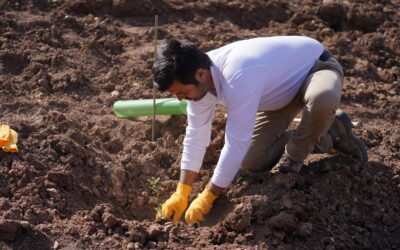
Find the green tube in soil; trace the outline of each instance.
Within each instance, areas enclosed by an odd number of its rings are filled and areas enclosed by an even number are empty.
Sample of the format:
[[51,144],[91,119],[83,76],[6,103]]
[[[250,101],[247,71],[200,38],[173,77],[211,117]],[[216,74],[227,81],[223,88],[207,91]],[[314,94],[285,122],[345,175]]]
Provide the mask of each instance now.
[[[148,116],[153,114],[153,99],[144,99],[142,100],[122,100],[115,102],[113,107],[115,115],[121,118],[135,117],[140,116]],[[180,101],[176,98],[163,98],[159,99],[156,99],[156,109],[155,111],[156,115],[176,115],[187,114],[186,111],[187,102],[184,100]]]

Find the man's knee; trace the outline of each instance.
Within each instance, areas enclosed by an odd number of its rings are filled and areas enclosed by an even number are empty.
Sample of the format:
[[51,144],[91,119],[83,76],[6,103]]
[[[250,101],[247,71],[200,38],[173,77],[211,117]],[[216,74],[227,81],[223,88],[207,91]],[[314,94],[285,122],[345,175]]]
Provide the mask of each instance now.
[[[240,168],[248,170],[252,172],[256,172],[265,171],[270,169],[274,166],[276,162],[276,158],[281,156],[275,156],[276,152],[275,148],[272,147],[267,150],[261,154],[256,154],[249,152],[248,153],[243,160]],[[280,151],[282,150],[277,149]]]
[[334,113],[338,106],[340,102],[340,98],[337,94],[332,91],[327,91],[320,93],[317,95],[311,97],[308,106],[310,113],[318,115],[325,114],[334,114]]
[[274,155],[269,154],[262,157],[260,157],[256,160],[250,161],[243,161],[241,167],[243,169],[249,170],[249,171],[253,172],[257,172],[266,171],[272,169],[275,165],[279,159],[283,152],[282,150],[278,150],[281,151],[279,155],[278,154]]
[[294,133],[291,129],[290,131],[286,131],[279,137],[270,145],[266,146],[264,150],[255,150],[250,148],[245,157],[242,163],[241,168],[247,169],[247,170],[256,172],[261,171],[269,170],[275,165],[285,150],[285,146]]
[[256,172],[261,171],[264,169],[259,165],[261,165],[260,163],[261,157],[255,157],[250,155],[246,155],[246,156],[241,165],[241,168],[244,169],[248,170],[252,172]]

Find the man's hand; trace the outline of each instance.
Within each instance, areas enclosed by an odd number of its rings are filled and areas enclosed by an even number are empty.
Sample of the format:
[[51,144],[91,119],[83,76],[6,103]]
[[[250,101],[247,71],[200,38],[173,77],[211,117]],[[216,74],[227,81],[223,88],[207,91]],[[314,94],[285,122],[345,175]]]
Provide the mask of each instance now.
[[192,202],[185,214],[185,219],[188,224],[193,223],[200,222],[204,220],[204,215],[205,215],[211,211],[212,205],[214,201],[218,196],[214,194],[206,187],[202,193]]
[[157,215],[156,217],[156,221],[160,220],[163,216],[164,217],[168,219],[173,215],[173,219],[174,223],[178,222],[185,211],[188,205],[188,198],[190,193],[192,189],[192,187],[186,184],[180,183],[179,182],[175,193],[173,193],[169,199],[163,204],[161,209]]

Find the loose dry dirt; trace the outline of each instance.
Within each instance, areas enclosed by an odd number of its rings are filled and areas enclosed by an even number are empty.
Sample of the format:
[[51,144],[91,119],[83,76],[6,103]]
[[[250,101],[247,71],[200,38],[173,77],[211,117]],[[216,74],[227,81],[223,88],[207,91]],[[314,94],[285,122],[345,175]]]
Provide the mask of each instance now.
[[[281,0],[262,1],[218,0],[196,1],[172,0],[168,1],[132,0],[0,0],[0,123],[9,125],[19,133],[19,153],[0,153],[0,249],[129,249],[140,248],[185,249],[192,248],[227,249],[400,249],[400,94],[399,1]],[[283,35],[306,35],[320,40],[343,64],[346,76],[341,108],[361,124],[354,130],[367,144],[370,161],[363,165],[340,153],[309,156],[307,168],[298,176],[290,175],[276,178],[265,174],[239,173],[233,184],[216,203],[205,223],[199,226],[189,226],[183,222],[177,224],[153,222],[155,210],[174,191],[179,175],[179,165],[186,122],[185,116],[159,116],[156,126],[156,142],[151,141],[151,118],[119,119],[113,115],[112,106],[115,101],[125,99],[151,98],[151,68],[153,61],[154,14],[159,14],[159,40],[175,37],[188,39],[206,51],[237,40],[260,36]],[[198,182],[190,199],[204,187],[211,175],[223,144],[225,120],[223,112],[218,112],[214,122],[212,138]],[[159,181],[152,186],[148,180],[160,177]],[[159,98],[169,96],[157,93]]]

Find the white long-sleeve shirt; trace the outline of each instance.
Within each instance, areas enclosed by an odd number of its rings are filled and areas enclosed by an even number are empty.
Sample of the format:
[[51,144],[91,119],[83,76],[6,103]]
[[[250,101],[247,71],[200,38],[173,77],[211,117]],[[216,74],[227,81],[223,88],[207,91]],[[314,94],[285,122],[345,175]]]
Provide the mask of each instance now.
[[217,97],[209,92],[205,97],[198,101],[188,101],[187,111],[188,121],[181,164],[181,169],[197,172],[200,170],[206,149],[210,142],[211,132],[211,125],[216,103],[227,107],[227,122],[225,132],[225,143],[220,156],[212,178],[212,183],[223,188],[229,186],[237,172],[249,147],[254,128],[257,111],[267,111],[280,109],[289,103],[294,97],[316,61],[324,50],[323,46],[317,41],[310,38],[298,36],[281,36],[277,37],[256,38],[232,43],[207,53],[212,62],[211,73],[216,89]]

